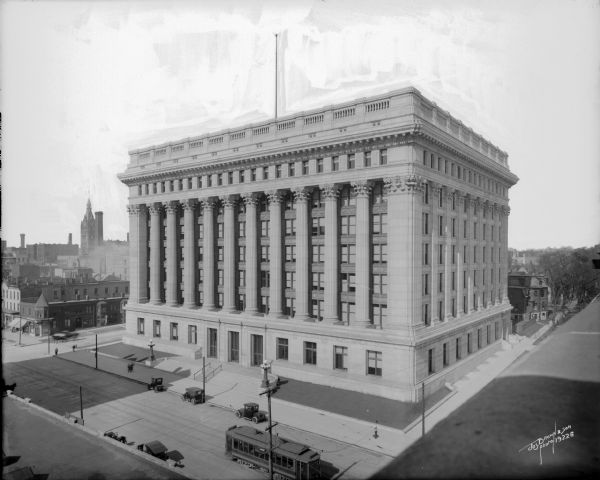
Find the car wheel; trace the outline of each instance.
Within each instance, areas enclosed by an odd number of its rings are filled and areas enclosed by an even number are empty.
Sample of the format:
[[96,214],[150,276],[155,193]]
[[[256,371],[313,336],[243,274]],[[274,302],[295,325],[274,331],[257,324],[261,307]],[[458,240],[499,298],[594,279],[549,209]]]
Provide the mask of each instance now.
[[240,418],[242,417],[242,414],[238,411],[237,410],[236,415],[239,419]]
[[252,419],[253,423],[258,423],[258,419],[255,415]]

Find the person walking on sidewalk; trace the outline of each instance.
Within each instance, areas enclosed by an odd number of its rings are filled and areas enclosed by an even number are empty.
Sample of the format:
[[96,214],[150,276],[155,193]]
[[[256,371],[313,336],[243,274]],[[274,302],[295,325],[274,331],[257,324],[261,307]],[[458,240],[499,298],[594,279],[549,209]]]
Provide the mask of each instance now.
[[58,348],[55,348],[55,356],[59,355],[58,354]]

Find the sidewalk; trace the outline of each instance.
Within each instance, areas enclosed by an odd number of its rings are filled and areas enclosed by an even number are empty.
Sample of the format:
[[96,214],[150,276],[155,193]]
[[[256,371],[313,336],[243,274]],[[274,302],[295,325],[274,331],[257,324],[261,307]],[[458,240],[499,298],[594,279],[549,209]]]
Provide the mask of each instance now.
[[[408,404],[379,397],[309,383],[291,380],[272,396],[272,412],[274,420],[299,430],[307,431],[395,457],[421,436],[420,404]],[[157,361],[153,367],[147,367],[142,363],[148,356],[149,350],[120,343],[99,347],[98,365],[100,369],[147,384],[151,377],[162,376],[171,393],[182,394],[188,386],[202,386],[201,374],[194,381],[193,374],[202,370],[202,362],[155,351]],[[483,388],[521,355],[532,347],[535,339],[547,330],[548,325],[537,331],[532,337],[514,337],[515,344],[505,343],[504,347],[475,370],[454,384],[452,395],[431,396],[427,401],[426,426],[427,431]],[[259,396],[262,373],[260,369],[227,365],[206,383],[207,403],[232,410],[241,407],[244,402],[252,401],[259,403],[261,409],[267,410],[267,396]],[[65,360],[75,361],[93,367],[95,362],[93,351],[89,349],[59,355]],[[135,362],[133,374],[128,374],[126,366],[131,361]],[[378,435],[374,439],[375,427]]]

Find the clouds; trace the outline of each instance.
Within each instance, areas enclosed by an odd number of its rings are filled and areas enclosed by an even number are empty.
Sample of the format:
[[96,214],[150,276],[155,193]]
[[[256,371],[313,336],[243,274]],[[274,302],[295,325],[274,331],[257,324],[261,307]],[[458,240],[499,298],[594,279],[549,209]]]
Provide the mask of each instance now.
[[[384,1],[354,2],[330,0],[294,2],[10,2],[2,3],[2,89],[4,171],[3,236],[13,245],[23,231],[31,241],[63,241],[69,231],[77,232],[90,185],[94,209],[104,209],[110,236],[123,239],[128,228],[125,208],[127,191],[115,176],[126,168],[128,149],[266,119],[273,114],[274,32],[281,31],[282,60],[280,113],[298,111],[412,85],[509,153],[511,167],[522,180],[512,193],[510,246],[520,247],[593,243],[599,236],[597,191],[600,119],[598,69],[599,60],[598,5],[593,2],[434,2]],[[546,216],[531,217],[531,199],[543,199],[545,207],[566,223],[558,232]],[[591,206],[577,218],[571,213],[582,204]],[[39,205],[58,210],[59,215],[40,213]],[[557,188],[568,193],[557,198]],[[19,204],[19,215],[10,207]]]

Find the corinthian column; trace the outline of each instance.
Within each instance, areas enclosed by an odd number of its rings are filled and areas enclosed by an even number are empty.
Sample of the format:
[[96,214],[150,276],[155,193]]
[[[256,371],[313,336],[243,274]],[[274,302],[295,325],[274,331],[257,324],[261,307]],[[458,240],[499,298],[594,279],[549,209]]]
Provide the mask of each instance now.
[[502,303],[509,303],[507,292],[508,272],[508,223],[510,212],[510,207],[506,206],[502,210],[502,229],[501,244],[502,252],[501,259],[502,263],[501,267],[502,275],[501,273],[502,283]]
[[421,258],[422,243],[420,234],[422,191],[422,179],[415,175],[409,175],[402,177],[390,177],[384,179],[388,201],[388,218],[393,219],[390,223],[388,229],[388,245],[392,246],[388,252],[388,305],[387,326],[391,329],[399,329],[411,331],[413,326],[419,322],[421,310],[422,275]]
[[160,284],[161,280],[161,230],[160,226],[161,218],[161,212],[162,208],[159,203],[153,203],[149,208],[151,218],[150,235],[150,253],[151,257],[150,262],[150,292],[151,302],[154,304],[161,304],[161,288]]
[[246,271],[246,284],[245,288],[246,306],[245,311],[251,313],[258,312],[257,304],[258,290],[257,291],[258,280],[257,239],[257,216],[256,207],[258,202],[256,194],[252,193],[247,193],[242,196],[246,206],[246,253],[245,251],[246,259],[245,265]]
[[431,217],[432,221],[431,236],[431,287],[430,291],[431,305],[431,323],[432,325],[441,320],[438,316],[438,303],[439,281],[439,258],[438,241],[441,237],[441,233],[438,230],[438,219],[436,214],[439,203],[439,198],[442,194],[441,187],[437,184],[431,184],[431,198],[430,202],[431,206]]
[[130,253],[129,258],[130,286],[129,303],[143,303],[148,301],[148,296],[147,292],[148,288],[147,269],[148,262],[147,253],[147,209],[145,205],[128,205],[127,208],[129,215],[129,230],[130,234],[129,249]]
[[169,306],[177,306],[177,268],[178,270],[177,247],[178,238],[177,231],[177,202],[171,201],[164,204],[167,215],[167,221],[166,244],[167,242],[166,257],[167,272],[166,279],[166,304]]
[[310,196],[310,190],[303,187],[299,187],[293,190],[296,205],[296,264],[295,297],[296,307],[295,318],[301,320],[307,321],[314,320],[310,317],[309,302],[309,246],[308,203]]
[[325,253],[324,278],[325,282],[324,303],[324,320],[330,323],[336,323],[339,321],[338,312],[338,298],[339,284],[338,273],[339,269],[338,260],[339,241],[338,236],[338,204],[339,186],[331,184],[321,186],[325,207]]
[[457,259],[456,272],[457,281],[456,285],[457,299],[456,317],[459,318],[463,315],[463,308],[462,304],[463,300],[463,274],[464,266],[463,249],[464,241],[461,233],[463,229],[463,222],[464,214],[463,216],[464,202],[465,200],[462,194],[458,193],[457,197],[458,219],[456,249],[457,247]]
[[269,238],[270,252],[270,287],[269,314],[276,317],[283,315],[282,303],[283,291],[282,244],[281,207],[282,195],[280,191],[272,191],[267,193],[269,201],[270,223],[270,234]]
[[370,266],[371,262],[370,239],[370,227],[369,202],[372,185],[369,181],[359,181],[351,183],[356,193],[356,254],[355,273],[356,277],[355,306],[356,310],[355,321],[356,326],[366,326],[371,324],[370,311]]
[[221,197],[224,208],[224,302],[223,309],[226,311],[232,311],[236,310],[235,297],[235,232],[234,217],[235,205],[237,201],[237,196],[228,195]]
[[212,199],[202,199],[203,208],[204,228],[203,261],[203,287],[204,299],[203,308],[208,309],[215,309],[215,266],[214,243],[214,211],[215,201]]
[[185,308],[194,308],[196,305],[196,294],[197,290],[196,283],[196,250],[195,245],[196,241],[195,236],[195,209],[198,202],[194,199],[189,199],[181,202],[184,212],[184,304]]

